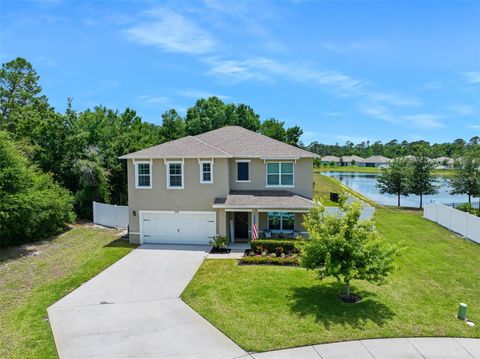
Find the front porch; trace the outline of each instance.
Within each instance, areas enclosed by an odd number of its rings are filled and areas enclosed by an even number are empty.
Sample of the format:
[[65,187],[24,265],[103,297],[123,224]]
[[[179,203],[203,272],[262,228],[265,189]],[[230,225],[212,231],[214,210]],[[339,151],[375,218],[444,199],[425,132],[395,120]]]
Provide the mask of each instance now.
[[225,198],[216,199],[213,207],[217,209],[219,224],[219,234],[228,236],[230,243],[247,243],[254,238],[253,231],[255,226],[257,234],[256,238],[269,239],[295,238],[300,235],[307,235],[303,226],[303,217],[313,205],[312,200],[287,191],[233,191]]

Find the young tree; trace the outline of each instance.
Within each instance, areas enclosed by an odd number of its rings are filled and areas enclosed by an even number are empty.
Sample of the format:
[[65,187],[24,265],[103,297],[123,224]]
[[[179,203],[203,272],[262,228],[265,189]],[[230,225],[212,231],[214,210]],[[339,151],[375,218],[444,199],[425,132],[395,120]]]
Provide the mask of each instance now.
[[397,207],[401,204],[400,199],[402,195],[408,196],[408,163],[405,159],[401,158],[396,158],[390,163],[389,167],[383,170],[382,173],[377,180],[377,186],[382,194],[386,193],[391,194],[397,195]]
[[476,153],[472,150],[454,162],[454,172],[452,177],[450,180],[450,185],[452,188],[451,194],[467,194],[469,203],[471,206],[471,196],[480,197],[480,154]]
[[410,168],[408,182],[408,193],[420,196],[419,209],[423,208],[423,195],[435,194],[439,191],[436,185],[435,185],[437,181],[433,171],[435,167],[435,163],[431,159],[427,157],[423,151],[420,151],[410,163]]
[[360,221],[361,205],[358,201],[351,204],[346,203],[345,197],[341,197],[340,204],[343,214],[335,216],[325,213],[325,207],[317,203],[305,217],[304,224],[310,238],[301,246],[300,265],[308,269],[317,270],[321,280],[331,275],[345,284],[345,293],[341,298],[348,302],[355,301],[350,292],[350,285],[352,280],[358,279],[380,284],[385,280],[388,274],[394,270],[395,265],[394,261],[399,252],[398,247],[384,240],[376,230],[371,220]]

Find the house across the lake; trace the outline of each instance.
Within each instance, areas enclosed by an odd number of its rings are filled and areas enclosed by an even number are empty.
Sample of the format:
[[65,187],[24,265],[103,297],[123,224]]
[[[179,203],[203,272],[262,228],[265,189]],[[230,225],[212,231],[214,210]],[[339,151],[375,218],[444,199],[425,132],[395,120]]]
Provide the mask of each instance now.
[[232,241],[250,239],[254,237],[293,237],[303,232],[303,216],[313,205],[313,161],[318,155],[237,126],[229,126],[194,136],[189,136],[122,156],[127,161],[128,179],[129,235],[131,243],[169,243],[208,244],[211,238],[217,235],[229,236]]
[[362,165],[366,167],[377,167],[381,168],[388,167],[389,163],[390,163],[391,159],[388,158],[380,155],[375,155],[367,158],[363,160]]
[[340,165],[343,166],[355,166],[353,165],[362,166],[363,164],[365,159],[359,156],[353,155],[351,156],[342,156],[340,159]]
[[321,158],[321,164],[326,165],[332,165],[337,166],[341,165],[341,162],[339,157],[335,156],[325,156]]

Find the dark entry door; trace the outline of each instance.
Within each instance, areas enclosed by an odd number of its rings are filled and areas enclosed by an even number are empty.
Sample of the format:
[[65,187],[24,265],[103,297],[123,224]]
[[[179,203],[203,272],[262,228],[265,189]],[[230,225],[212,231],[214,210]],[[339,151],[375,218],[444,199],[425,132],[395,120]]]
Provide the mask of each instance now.
[[235,237],[238,238],[243,239],[247,239],[248,237],[248,212],[236,212],[235,215],[235,221],[234,225]]

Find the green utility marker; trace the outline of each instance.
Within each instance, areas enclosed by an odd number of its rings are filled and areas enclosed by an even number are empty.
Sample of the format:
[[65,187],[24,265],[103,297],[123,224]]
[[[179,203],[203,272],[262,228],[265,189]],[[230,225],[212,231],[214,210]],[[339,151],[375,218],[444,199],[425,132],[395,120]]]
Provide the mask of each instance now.
[[459,306],[457,318],[460,320],[461,320],[465,321],[466,319],[467,304],[463,303],[460,303]]

